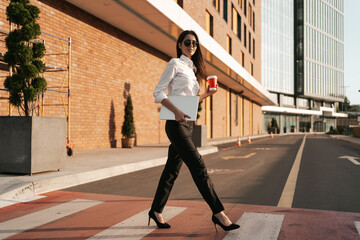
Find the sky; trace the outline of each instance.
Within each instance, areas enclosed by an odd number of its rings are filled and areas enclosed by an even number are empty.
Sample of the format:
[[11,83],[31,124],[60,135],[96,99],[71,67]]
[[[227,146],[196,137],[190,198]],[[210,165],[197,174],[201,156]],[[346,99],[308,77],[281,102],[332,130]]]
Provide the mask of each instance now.
[[345,91],[346,95],[350,101],[350,105],[360,104],[360,43],[360,0],[344,0],[344,23],[345,27],[344,38],[344,83]]

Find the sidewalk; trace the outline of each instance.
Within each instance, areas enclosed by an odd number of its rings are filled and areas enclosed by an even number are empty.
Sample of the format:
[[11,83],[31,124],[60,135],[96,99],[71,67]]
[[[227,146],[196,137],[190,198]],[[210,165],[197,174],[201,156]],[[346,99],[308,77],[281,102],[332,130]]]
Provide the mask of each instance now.
[[351,143],[356,145],[360,146],[360,138],[344,135],[330,135],[330,137],[336,139]]
[[[137,171],[158,166],[165,164],[167,158],[168,144],[159,144],[155,145],[138,146],[131,149],[118,148],[75,151],[73,156],[67,157],[65,167],[59,171],[47,172],[30,175],[0,174],[0,199],[15,200],[30,198],[36,195],[52,191],[70,187],[107,178]],[[200,154],[204,155],[217,152],[219,148],[210,145],[198,149]]]
[[[154,145],[138,146],[131,149],[116,148],[108,149],[97,149],[91,150],[75,151],[73,156],[67,158],[65,168],[58,172],[48,172],[31,175],[0,174],[0,199],[14,200],[18,200],[32,197],[39,194],[100,180],[153,167],[159,166],[165,164],[167,157],[168,144],[158,144]],[[216,145],[233,142],[236,143],[237,137],[217,139],[208,142],[208,146],[197,149],[203,155],[214,153],[218,151]],[[341,135],[332,135],[330,137],[353,143],[360,146],[360,138]],[[268,137],[268,134],[263,135],[251,136],[251,139]],[[249,138],[244,136],[240,138],[243,141]],[[278,134],[275,136],[283,136],[287,134]]]

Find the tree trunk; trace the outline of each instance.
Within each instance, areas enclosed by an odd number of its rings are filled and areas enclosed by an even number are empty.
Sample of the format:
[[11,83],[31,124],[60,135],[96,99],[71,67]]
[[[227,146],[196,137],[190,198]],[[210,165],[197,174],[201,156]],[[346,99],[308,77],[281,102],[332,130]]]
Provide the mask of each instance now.
[[24,100],[24,108],[25,116],[29,116],[29,110],[28,101]]

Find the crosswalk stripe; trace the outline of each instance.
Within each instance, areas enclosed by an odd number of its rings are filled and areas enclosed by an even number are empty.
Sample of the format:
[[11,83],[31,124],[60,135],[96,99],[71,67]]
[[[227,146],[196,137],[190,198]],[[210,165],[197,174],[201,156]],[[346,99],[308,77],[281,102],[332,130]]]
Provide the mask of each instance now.
[[359,234],[360,236],[360,221],[356,221],[354,222],[356,227]]
[[[147,209],[109,228],[98,234],[93,236],[88,239],[126,239],[130,240],[140,239],[144,237],[150,233],[155,229],[154,222],[152,220],[152,226],[148,227],[147,225],[148,215],[149,209]],[[166,207],[165,210],[166,221],[168,221],[172,218],[184,211],[187,208],[181,207]]]
[[65,203],[46,209],[33,213],[17,218],[0,223],[0,240],[11,236],[28,230],[62,218],[102,203],[101,201],[87,200],[78,199]]
[[40,199],[46,197],[44,196],[34,196],[30,198],[16,200],[4,199],[0,199],[0,209],[5,207],[19,203],[29,202],[32,201]]
[[240,228],[227,234],[224,240],[246,239],[249,240],[275,240],[277,239],[284,219],[284,215],[267,214],[257,213],[253,213],[245,212],[242,217],[238,220],[237,224],[239,224]]

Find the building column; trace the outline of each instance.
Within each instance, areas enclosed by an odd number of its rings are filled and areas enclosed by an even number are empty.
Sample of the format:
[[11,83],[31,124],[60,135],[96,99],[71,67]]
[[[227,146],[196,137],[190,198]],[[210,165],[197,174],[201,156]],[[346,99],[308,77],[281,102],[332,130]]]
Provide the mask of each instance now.
[[284,117],[281,113],[279,119],[280,120],[279,123],[280,133],[284,133],[284,128],[283,128],[285,124],[284,123]]
[[300,117],[298,114],[296,117],[296,125],[295,132],[299,132],[300,124]]

